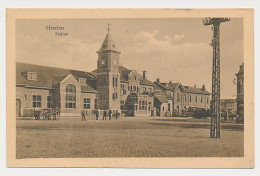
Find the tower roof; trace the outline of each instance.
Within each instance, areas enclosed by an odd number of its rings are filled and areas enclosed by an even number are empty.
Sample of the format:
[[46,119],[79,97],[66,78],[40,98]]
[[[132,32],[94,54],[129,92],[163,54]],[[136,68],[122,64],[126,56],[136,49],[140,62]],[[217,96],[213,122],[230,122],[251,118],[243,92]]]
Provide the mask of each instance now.
[[111,51],[119,53],[121,52],[117,49],[115,44],[113,40],[109,31],[109,29],[106,37],[105,40],[104,40],[102,45],[98,52],[97,53],[103,52],[107,52]]

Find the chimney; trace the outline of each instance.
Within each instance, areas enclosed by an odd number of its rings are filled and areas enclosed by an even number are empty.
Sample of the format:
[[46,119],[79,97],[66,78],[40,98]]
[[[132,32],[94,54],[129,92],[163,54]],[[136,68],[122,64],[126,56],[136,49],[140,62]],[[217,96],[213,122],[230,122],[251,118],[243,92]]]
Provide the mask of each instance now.
[[160,83],[160,78],[157,78],[156,81],[158,83]]
[[203,91],[207,89],[205,89],[205,83],[204,85],[203,83],[202,88]]
[[148,71],[143,71],[143,78],[146,79],[146,72]]

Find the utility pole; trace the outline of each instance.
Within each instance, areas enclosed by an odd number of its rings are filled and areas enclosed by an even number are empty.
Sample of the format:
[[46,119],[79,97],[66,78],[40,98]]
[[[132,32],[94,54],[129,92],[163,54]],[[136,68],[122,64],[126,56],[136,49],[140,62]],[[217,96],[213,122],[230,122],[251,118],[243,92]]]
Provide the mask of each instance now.
[[213,25],[212,29],[213,31],[213,36],[212,43],[210,44],[213,48],[213,59],[212,80],[212,95],[211,114],[210,135],[210,138],[220,138],[220,124],[221,120],[220,99],[220,42],[219,37],[220,33],[219,29],[220,27],[220,23],[230,21],[230,18],[207,18],[203,19],[203,24],[207,26],[209,25]]

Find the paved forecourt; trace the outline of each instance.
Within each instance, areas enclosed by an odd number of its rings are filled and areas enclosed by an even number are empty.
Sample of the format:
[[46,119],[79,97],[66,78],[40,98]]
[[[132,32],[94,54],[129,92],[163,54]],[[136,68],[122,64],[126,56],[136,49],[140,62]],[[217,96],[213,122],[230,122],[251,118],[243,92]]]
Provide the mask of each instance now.
[[32,118],[17,118],[17,158],[68,158],[105,157],[242,157],[244,152],[243,143],[243,125],[232,122],[222,124],[221,135],[221,139],[213,139],[209,138],[209,119],[203,119],[164,117],[160,118],[156,117],[127,117],[103,121],[102,119],[96,120],[90,116],[86,121],[81,121],[80,117],[60,117],[55,121],[49,121],[41,120],[37,121]]

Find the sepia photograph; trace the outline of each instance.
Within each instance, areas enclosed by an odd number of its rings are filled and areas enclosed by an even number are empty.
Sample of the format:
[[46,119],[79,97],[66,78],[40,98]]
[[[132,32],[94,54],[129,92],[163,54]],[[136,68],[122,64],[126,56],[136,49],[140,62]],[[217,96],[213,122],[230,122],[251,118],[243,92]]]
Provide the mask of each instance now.
[[[12,83],[8,84],[8,88],[12,87],[13,97],[8,101],[12,104],[10,121],[11,127],[7,126],[12,132],[12,157],[16,166],[35,166],[16,164],[26,161],[60,159],[65,162],[75,159],[86,159],[90,162],[109,159],[113,159],[112,163],[103,166],[117,167],[117,159],[159,159],[182,159],[191,161],[220,158],[218,167],[226,167],[220,163],[224,159],[235,159],[227,167],[252,167],[253,161],[253,123],[254,115],[251,107],[245,110],[247,104],[254,103],[252,90],[253,80],[252,71],[244,76],[244,72],[253,67],[252,39],[248,32],[253,28],[251,24],[252,11],[242,10],[240,15],[231,10],[221,11],[215,10],[213,15],[205,10],[199,10],[188,12],[182,11],[183,16],[179,15],[173,10],[161,10],[167,12],[164,16],[154,10],[139,10],[135,15],[131,15],[131,10],[120,10],[127,13],[121,16],[111,10],[101,10],[93,13],[103,12],[101,16],[82,13],[89,10],[82,10],[72,18],[66,15],[56,14],[50,10],[49,16],[44,17],[43,13],[34,16],[35,11],[25,10],[10,10],[9,25],[14,27],[7,37],[14,35],[8,39],[10,47],[6,54],[11,53],[7,59],[12,77]],[[198,164],[184,165],[184,167],[205,167]],[[162,163],[159,167],[176,167]],[[24,14],[24,17],[16,18],[19,14]],[[72,15],[76,11],[67,11]],[[236,161],[243,161],[240,166]],[[90,166],[103,167],[97,164]],[[82,162],[79,166],[85,166]]]

